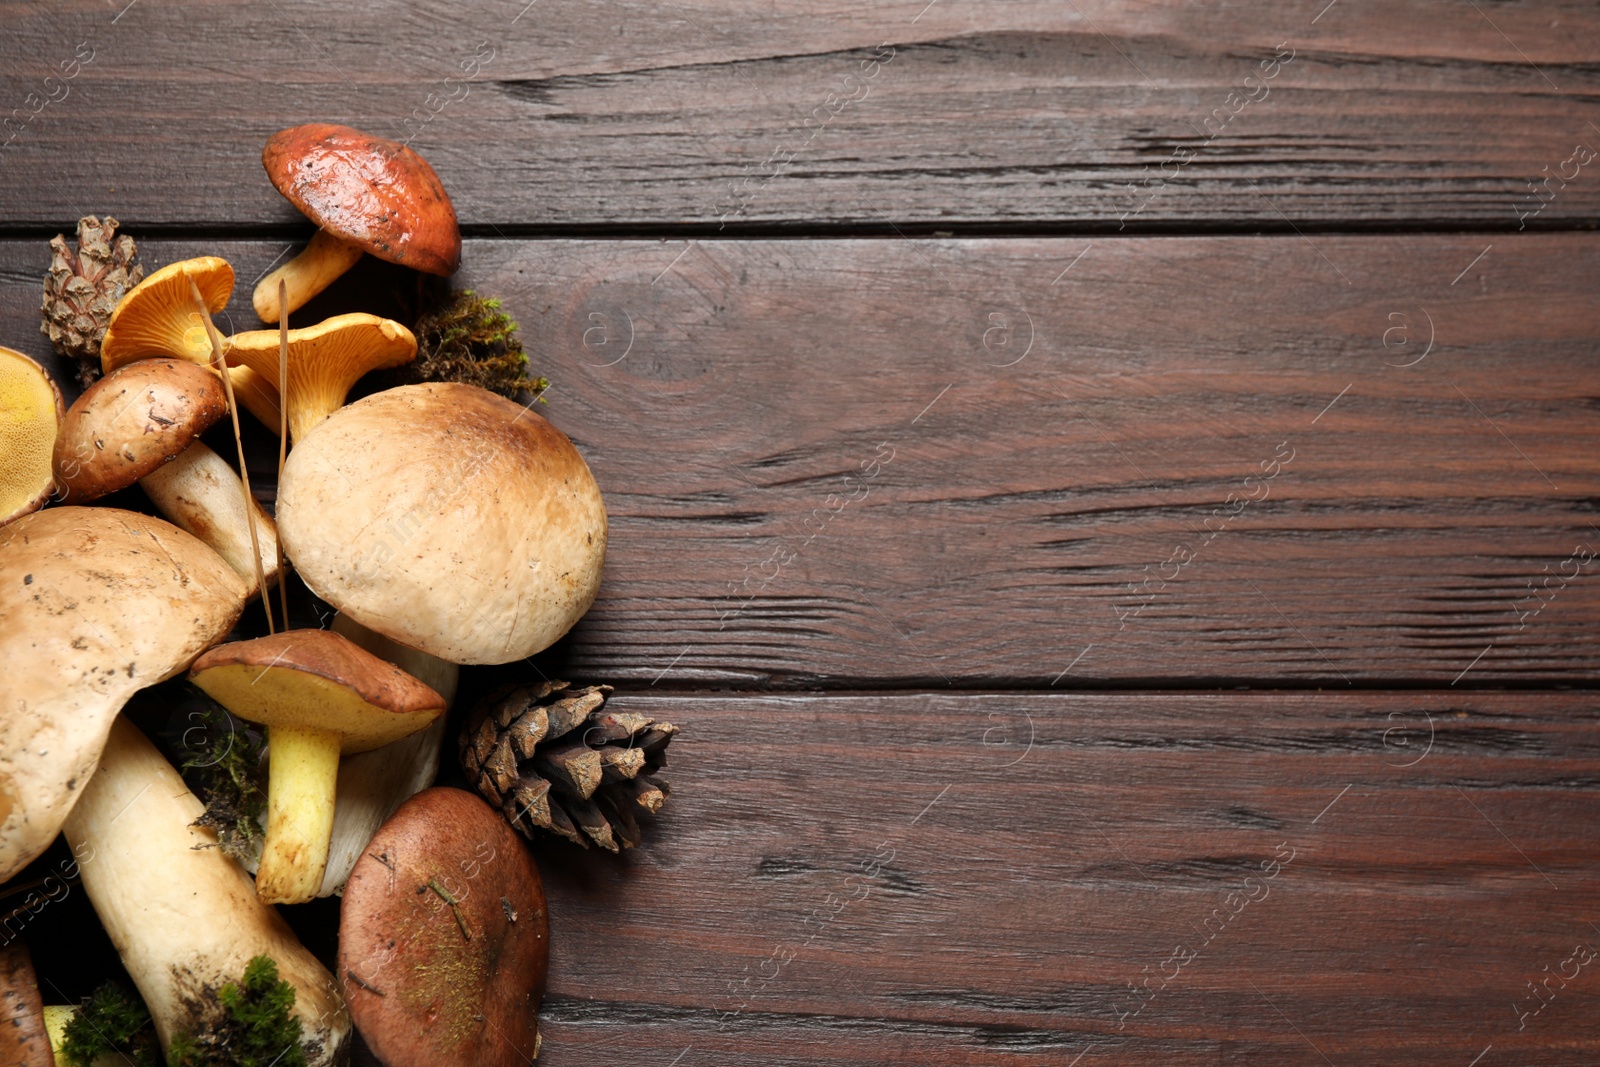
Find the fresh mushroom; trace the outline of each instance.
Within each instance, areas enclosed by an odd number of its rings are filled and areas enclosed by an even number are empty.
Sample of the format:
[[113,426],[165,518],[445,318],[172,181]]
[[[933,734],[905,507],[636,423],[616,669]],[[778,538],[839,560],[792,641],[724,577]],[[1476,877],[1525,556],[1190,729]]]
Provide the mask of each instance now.
[[357,622],[387,637],[453,663],[507,663],[537,653],[561,637],[587,611],[600,586],[606,539],[606,516],[600,492],[584,460],[565,435],[530,410],[474,386],[426,382],[380,392],[341,409],[311,431],[289,455],[278,493],[279,532],[288,555],[311,590]]
[[24,354],[0,346],[0,526],[38,510],[51,495],[55,482],[49,460],[62,416],[62,398],[52,379],[38,364]]
[[[282,315],[295,311],[352,267],[364,253],[430,274],[445,276],[455,273],[460,264],[461,240],[455,211],[434,170],[411,148],[346,127],[328,124],[309,124],[282,130],[269,138],[261,157],[271,183],[320,229],[300,255],[262,279],[253,292],[253,305],[263,322],[276,323]],[[279,309],[278,289],[280,278],[286,283],[287,307]]]
[[[214,548],[249,584],[251,597],[258,593],[243,487],[230,465],[197,437],[226,414],[226,398],[218,376],[197,365],[177,359],[151,358],[124,365],[92,384],[68,410],[55,444],[55,474],[68,502],[87,503],[137,482],[167,518]],[[278,566],[277,533],[271,517],[251,498],[262,569],[270,581]]]
[[280,342],[278,330],[247,331],[230,337],[227,358],[231,366],[248,368],[278,392],[286,395],[290,436],[296,442],[343,403],[353,383],[372,370],[396,366],[416,358],[417,342],[411,331],[398,322],[363,313],[337,315],[313,326],[288,331],[288,389],[278,389]]
[[532,1062],[538,1053],[537,1011],[544,991],[548,958],[548,924],[540,875],[524,845],[500,815],[472,793],[436,787],[418,794],[402,805],[369,844],[347,883],[340,914],[338,972],[352,1017],[362,1037],[386,1067],[515,1067]]
[[[326,867],[317,896],[325,897],[340,892],[371,837],[406,799],[432,785],[437,775],[441,749],[449,718],[442,714],[430,727],[377,749],[343,758],[339,767],[335,810]],[[424,682],[442,696],[447,709],[453,701],[458,683],[459,667],[376,634],[342,614],[335,617],[330,629]]]
[[246,601],[246,585],[219,556],[194,537],[158,519],[117,509],[66,506],[44,510],[0,529],[0,664],[4,664],[4,684],[0,699],[0,881],[8,879],[50,845],[93,772],[117,712],[134,692],[176,675],[233,627]]
[[233,714],[268,727],[269,776],[267,830],[257,874],[257,893],[266,903],[300,903],[314,898],[322,882],[334,818],[339,755],[371,750],[427,728],[444,710],[445,700],[425,684],[329,630],[298,630],[220,646],[195,661],[189,677]]
[[0,1064],[4,1067],[52,1067],[55,1061],[33,965],[26,944],[16,943],[0,949]]
[[276,962],[280,977],[296,990],[293,1012],[300,1020],[308,1061],[320,1067],[338,1062],[349,1031],[349,1018],[333,977],[299,942],[275,910],[258,901],[248,875],[217,848],[210,832],[192,825],[205,809],[174,769],[134,725],[118,717],[99,768],[64,826],[67,840],[79,854],[82,885],[149,1010],[164,1050],[178,1033],[204,1033],[214,1026],[220,1008],[215,995],[222,983],[238,980],[250,959],[264,954]]

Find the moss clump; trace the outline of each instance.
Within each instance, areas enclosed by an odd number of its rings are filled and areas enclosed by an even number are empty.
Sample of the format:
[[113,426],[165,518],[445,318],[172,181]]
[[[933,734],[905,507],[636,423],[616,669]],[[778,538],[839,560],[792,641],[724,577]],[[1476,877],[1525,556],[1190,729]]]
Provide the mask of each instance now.
[[290,1013],[296,998],[292,985],[280,980],[276,963],[267,956],[257,956],[247,964],[241,983],[226,982],[215,994],[219,1010],[210,1029],[202,1034],[175,1034],[167,1054],[169,1067],[307,1067],[306,1051],[301,1043],[302,1031],[300,1020]]
[[528,376],[528,360],[517,334],[518,324],[502,311],[499,299],[481,297],[470,289],[450,293],[443,303],[420,316],[415,331],[418,343],[418,358],[396,370],[401,383],[439,381],[471,384],[513,399],[528,393],[541,402],[550,384],[547,378]]
[[80,1007],[65,1028],[61,1053],[65,1062],[73,1067],[90,1067],[99,1056],[110,1055],[118,1057],[117,1062],[130,1062],[137,1067],[158,1067],[161,1063],[160,1049],[150,1014],[140,999],[115,983],[108,982],[97,989]]
[[215,831],[220,849],[245,864],[259,857],[264,832],[258,820],[265,810],[266,800],[262,770],[265,740],[252,735],[235,723],[220,706],[206,697],[203,710],[193,713],[197,724],[185,732],[182,769],[196,784],[207,809],[194,824]]

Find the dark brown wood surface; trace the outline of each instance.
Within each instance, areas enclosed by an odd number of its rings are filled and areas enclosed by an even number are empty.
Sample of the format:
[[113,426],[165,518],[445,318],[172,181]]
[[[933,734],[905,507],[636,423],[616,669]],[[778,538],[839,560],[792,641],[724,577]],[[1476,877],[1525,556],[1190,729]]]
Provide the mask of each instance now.
[[[618,686],[617,706],[677,722],[666,811],[621,859],[541,843],[553,933],[542,1064],[1407,1065],[1498,1067],[1600,1063],[1593,886],[1600,873],[1599,561],[1600,240],[1595,5],[1406,0],[1397,4],[1055,0],[817,3],[211,3],[0,4],[0,105],[22,109],[0,136],[0,343],[46,357],[37,308],[48,237],[90,211],[121,217],[151,267],[196,254],[225,255],[240,277],[223,329],[254,328],[247,290],[310,234],[259,169],[264,137],[300,120],[340,121],[412,142],[442,174],[469,234],[458,284],[502,297],[554,387],[542,412],[579,444],[605,492],[612,525],[606,584],[592,613],[535,668]],[[80,892],[23,924],[49,1002],[79,997],[116,966]],[[367,262],[302,314],[412,313],[409,275]],[[329,902],[285,911],[310,946],[329,950],[338,910]],[[274,439],[247,428],[258,495],[270,502]],[[134,713],[153,732],[172,712],[146,699]],[[520,667],[466,677],[473,694]]]

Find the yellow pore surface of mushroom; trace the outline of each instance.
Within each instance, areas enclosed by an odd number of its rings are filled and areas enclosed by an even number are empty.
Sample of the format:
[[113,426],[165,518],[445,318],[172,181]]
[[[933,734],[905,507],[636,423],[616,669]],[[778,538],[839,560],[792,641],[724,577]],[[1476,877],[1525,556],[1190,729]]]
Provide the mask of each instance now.
[[131,361],[155,357],[172,357],[206,365],[212,359],[212,349],[205,325],[194,304],[188,283],[193,279],[212,316],[226,308],[235,281],[232,266],[219,257],[199,257],[167,265],[149,276],[126,294],[112,313],[101,347],[102,371],[107,373]]
[[[290,438],[297,441],[341,406],[352,385],[369,371],[406,364],[416,356],[417,342],[411,331],[398,322],[363,313],[337,315],[313,326],[288,331],[289,368],[287,397]],[[230,364],[249,368],[269,386],[279,385],[279,334],[276,329],[240,332],[231,338],[227,358]]]
[[46,501],[54,485],[52,454],[63,411],[60,393],[44,369],[25,355],[0,346],[0,525],[36,510]]

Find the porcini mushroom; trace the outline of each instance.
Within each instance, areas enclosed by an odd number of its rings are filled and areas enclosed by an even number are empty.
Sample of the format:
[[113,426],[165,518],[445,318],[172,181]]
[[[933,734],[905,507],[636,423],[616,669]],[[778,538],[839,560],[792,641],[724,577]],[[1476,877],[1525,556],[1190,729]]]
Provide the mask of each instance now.
[[544,991],[548,960],[548,928],[542,884],[529,852],[501,816],[475,795],[456,789],[434,787],[408,799],[372,840],[349,879],[341,906],[337,968],[352,1018],[363,1038],[386,1067],[515,1067],[532,1062],[538,1051],[537,1011]]
[[[336,801],[327,862],[318,896],[326,897],[342,890],[357,859],[375,833],[407,798],[434,784],[449,716],[442,714],[428,728],[377,749],[343,758],[339,766]],[[334,618],[330,629],[424,682],[443,698],[447,709],[453,701],[459,680],[459,666],[382,637],[341,614]]]
[[38,363],[11,348],[0,347],[0,526],[39,509],[50,496],[55,484],[50,458],[63,411],[61,395],[53,381]]
[[[182,360],[153,357],[124,365],[92,384],[68,410],[55,443],[55,476],[69,503],[87,503],[137,482],[167,518],[210,545],[249,584],[252,597],[258,590],[243,486],[231,466],[197,437],[227,413],[226,401],[220,379],[207,369]],[[277,571],[278,555],[275,524],[251,497],[262,568],[269,577]]]
[[288,331],[289,369],[287,390],[278,386],[280,333],[276,330],[248,331],[231,336],[227,356],[230,365],[247,367],[277,391],[287,405],[290,439],[296,441],[343,404],[352,385],[371,370],[396,366],[416,358],[417,342],[411,331],[398,322],[363,313],[337,315],[313,326]]
[[[300,255],[262,279],[253,292],[253,305],[262,321],[275,324],[281,316],[298,309],[354,265],[364,253],[430,274],[448,276],[460,267],[461,239],[455,211],[435,172],[413,149],[345,126],[317,123],[293,127],[273,134],[262,151],[263,165],[274,187],[320,228]],[[287,307],[279,308],[279,280],[286,282]]]
[[53,1067],[55,1060],[45,1019],[42,1001],[30,955],[25,944],[15,943],[0,949],[0,1065],[7,1067]]
[[606,539],[606,517],[601,494],[584,460],[566,436],[532,411],[477,387],[449,383],[427,383],[386,390],[348,405],[309,432],[287,459],[278,500],[279,530],[288,556],[313,592],[361,624],[387,637],[456,664],[504,663],[532,655],[559,639],[588,609],[600,586]]
[[118,717],[99,767],[63,830],[80,859],[82,885],[150,1012],[164,1050],[178,1033],[199,1034],[215,1026],[220,1007],[215,994],[223,983],[238,980],[251,958],[264,955],[276,962],[279,976],[296,990],[292,1013],[300,1019],[308,1062],[323,1067],[339,1061],[350,1020],[333,978],[299,942],[275,910],[258,901],[246,872],[217,848],[212,833],[192,825],[205,809],[176,772],[136,727]]
[[300,903],[314,898],[322,882],[334,817],[339,755],[375,749],[428,727],[444,710],[445,700],[425,684],[329,630],[299,630],[218,646],[194,662],[190,678],[233,714],[268,727],[269,776],[267,830],[257,874],[257,893],[266,903]]
[[192,536],[159,519],[117,509],[70,507],[49,508],[0,529],[0,659],[6,675],[0,697],[0,882],[9,878],[48,847],[92,774],[115,715],[134,692],[180,673],[205,649],[229,632],[245,606],[245,582],[216,554]]

